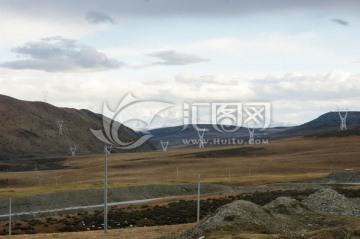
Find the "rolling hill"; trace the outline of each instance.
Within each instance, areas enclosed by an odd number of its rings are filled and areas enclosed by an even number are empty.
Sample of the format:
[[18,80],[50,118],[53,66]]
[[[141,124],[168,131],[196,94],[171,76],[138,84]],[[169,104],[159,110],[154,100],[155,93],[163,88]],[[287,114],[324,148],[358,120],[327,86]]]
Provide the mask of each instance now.
[[[169,141],[169,147],[198,147],[199,136],[196,128],[206,129],[203,136],[206,143],[205,144],[210,146],[231,145],[234,140],[239,144],[247,144],[249,139],[249,132],[248,128],[242,127],[237,128],[234,132],[221,132],[217,131],[213,125],[209,124],[201,124],[195,125],[169,127],[150,130],[150,132],[153,136],[149,141],[153,145],[159,149],[161,149],[161,141]],[[290,127],[276,127],[263,130],[256,129],[254,133],[254,137],[258,140],[265,139],[272,139],[288,129]],[[221,127],[219,124],[217,127]]]
[[[293,127],[287,130],[286,133],[293,133],[302,135],[303,134],[313,133],[323,131],[330,131],[328,130],[338,131],[340,128],[341,121],[338,112],[329,112],[322,115],[315,119],[301,125]],[[350,128],[357,125],[360,125],[360,112],[358,111],[349,111],[346,120],[347,127]]]
[[[32,102],[19,100],[0,94],[0,160],[12,158],[56,157],[70,155],[70,146],[76,145],[76,154],[86,154],[103,153],[104,143],[98,140],[89,129],[102,129],[102,115],[96,114],[87,110],[80,110],[68,108],[59,108],[44,102]],[[119,136],[121,140],[128,142],[137,140],[139,136],[132,130],[122,125],[119,130]],[[153,150],[150,144],[146,143],[134,150],[136,151],[142,151]],[[59,134],[58,120],[63,121],[62,134]]]
[[[356,127],[360,127],[360,112],[356,111],[349,111],[346,121],[348,130],[345,132],[339,132],[341,122],[338,112],[329,112],[324,114],[313,120],[298,126],[268,128],[263,130],[256,129],[254,133],[254,138],[259,140],[266,139],[274,139],[287,138],[297,136],[314,136],[318,135],[321,136],[358,135],[358,131]],[[197,147],[199,137],[195,125],[189,125],[185,127],[183,126],[168,127],[150,130],[150,132],[154,137],[149,140],[157,149],[161,149],[161,141],[169,141],[169,147],[187,147],[192,146]],[[196,126],[201,129],[205,128],[205,129],[209,130],[204,133],[204,139],[209,142],[208,145],[218,145],[231,144],[234,138],[236,143],[247,144],[249,139],[249,132],[247,128],[243,127],[238,128],[236,131],[229,133],[220,132],[216,130],[213,125],[200,124]],[[220,128],[219,124],[217,127]]]

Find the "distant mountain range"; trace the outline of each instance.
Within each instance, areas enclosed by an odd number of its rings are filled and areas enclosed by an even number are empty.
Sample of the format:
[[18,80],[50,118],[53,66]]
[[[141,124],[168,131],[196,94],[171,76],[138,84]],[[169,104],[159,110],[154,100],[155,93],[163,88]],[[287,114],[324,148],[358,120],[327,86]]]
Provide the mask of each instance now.
[[[49,157],[65,156],[70,154],[70,147],[76,145],[76,154],[96,154],[103,153],[104,149],[104,143],[99,140],[91,133],[90,129],[102,129],[103,125],[102,116],[87,110],[80,110],[68,108],[59,108],[44,102],[32,102],[19,100],[0,94],[0,160],[12,158]],[[120,139],[127,142],[135,141],[140,137],[132,130],[122,125],[119,130]],[[146,143],[134,150],[139,151],[144,151],[153,150],[153,146],[148,143]],[[62,134],[59,134],[59,128],[58,121],[63,121],[62,130]],[[116,148],[112,151],[118,151]]]
[[[249,144],[249,128],[241,127],[233,132],[227,133],[217,131],[215,128],[220,128],[221,126],[216,126],[208,124],[200,124],[198,125],[179,126],[154,129],[149,131],[153,136],[149,142],[159,149],[162,149],[161,142],[169,142],[169,147],[187,147],[191,146],[195,147],[199,147],[199,135],[197,129],[207,129],[203,136],[206,144],[212,146],[216,145],[237,144]],[[296,126],[281,126],[268,128],[263,130],[259,129],[255,129],[254,134],[254,139],[259,143],[264,140],[285,138],[297,136],[324,135],[336,135],[340,128],[341,122],[338,112],[329,112],[307,123]],[[357,132],[358,127],[360,127],[360,112],[356,111],[349,111],[347,117],[346,122],[348,129],[348,133],[343,133],[339,135],[349,135],[349,132]],[[235,129],[235,125],[231,127]]]
[[[55,157],[70,155],[70,147],[76,146],[76,154],[99,154],[104,152],[104,143],[93,135],[90,129],[103,130],[103,116],[87,110],[80,110],[68,108],[59,108],[44,102],[32,102],[19,100],[0,94],[0,160],[20,158]],[[204,137],[205,147],[217,145],[240,144],[249,144],[249,128],[230,126],[204,124],[194,125],[167,127],[149,130],[153,136],[150,140],[130,151],[149,151],[162,148],[161,142],[169,142],[169,147],[198,147],[200,135]],[[317,136],[321,137],[334,136],[344,136],[353,134],[360,135],[360,112],[352,111],[348,113],[346,122],[349,130],[339,133],[340,119],[338,112],[330,112],[322,115],[316,119],[298,126],[285,126],[281,123],[274,123],[281,126],[268,128],[263,130],[255,129],[253,138],[259,142],[269,140],[299,136]],[[137,132],[117,122],[112,122],[112,126],[119,126],[118,135],[122,142],[136,142],[145,132]],[[59,132],[59,125],[62,121],[62,133]],[[205,129],[207,130],[199,134],[197,129]],[[114,147],[113,152],[122,152]],[[228,132],[222,132],[216,129],[224,129]]]

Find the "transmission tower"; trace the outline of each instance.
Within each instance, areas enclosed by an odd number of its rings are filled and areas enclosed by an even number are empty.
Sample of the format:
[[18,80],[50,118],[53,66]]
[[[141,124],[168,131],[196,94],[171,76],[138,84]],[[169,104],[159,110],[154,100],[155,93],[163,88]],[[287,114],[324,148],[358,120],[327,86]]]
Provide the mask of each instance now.
[[254,140],[255,142],[254,137],[255,128],[248,128],[249,134],[249,144],[254,144]]
[[59,135],[63,135],[63,125],[64,121],[62,120],[58,120],[57,122],[59,129],[58,133],[59,131]]
[[112,146],[113,145],[105,145],[104,153],[105,152],[107,154],[111,154]]
[[77,148],[75,144],[74,146],[70,146],[70,151],[72,156],[75,156],[76,154],[76,150]]
[[347,129],[346,121],[348,114],[348,109],[347,109],[342,112],[341,113],[340,108],[338,111],[341,122],[340,127],[340,131],[348,130]]
[[197,128],[197,132],[199,137],[199,148],[204,148],[205,142],[204,137],[205,131],[208,131],[208,129],[204,128],[203,129]]
[[163,150],[163,151],[167,151],[168,145],[169,145],[169,141],[165,141],[161,140],[160,144],[161,142],[161,146]]

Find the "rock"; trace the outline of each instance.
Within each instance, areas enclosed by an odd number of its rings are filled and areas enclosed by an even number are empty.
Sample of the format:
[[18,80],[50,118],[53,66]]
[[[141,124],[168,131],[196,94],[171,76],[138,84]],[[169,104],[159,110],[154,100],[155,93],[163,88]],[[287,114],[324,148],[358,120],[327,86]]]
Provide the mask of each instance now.
[[268,210],[269,211],[273,214],[284,214],[288,215],[293,214],[303,214],[308,212],[307,208],[304,206],[298,201],[294,199],[287,197],[279,197],[271,202],[265,205],[264,204],[264,209]]
[[348,215],[356,215],[356,211],[353,204],[349,199],[333,190],[329,188],[323,188],[310,195],[302,201],[302,204],[306,206],[315,212],[323,214]]
[[270,233],[278,230],[278,224],[273,216],[266,211],[265,209],[258,205],[248,201],[238,200],[226,205],[220,207],[216,211],[212,216],[204,219],[200,221],[198,225],[193,229],[184,233],[180,238],[197,238],[201,236],[208,231],[212,231],[217,230],[224,229],[230,226],[238,228],[243,231],[260,231],[266,233]]
[[[288,197],[280,197],[267,204],[262,207],[249,201],[238,200],[218,208],[212,216],[205,218],[198,223],[195,227],[177,235],[166,235],[159,238],[162,239],[197,239],[203,236],[207,238],[250,238],[249,235],[254,235],[254,238],[280,238],[287,239],[314,238],[355,239],[360,231],[353,231],[353,225],[360,225],[360,218],[346,218],[331,214],[351,215],[354,211],[352,209],[351,201],[345,197],[330,189],[326,188],[318,191],[306,198],[303,203]],[[324,212],[327,215],[319,214],[318,211]]]

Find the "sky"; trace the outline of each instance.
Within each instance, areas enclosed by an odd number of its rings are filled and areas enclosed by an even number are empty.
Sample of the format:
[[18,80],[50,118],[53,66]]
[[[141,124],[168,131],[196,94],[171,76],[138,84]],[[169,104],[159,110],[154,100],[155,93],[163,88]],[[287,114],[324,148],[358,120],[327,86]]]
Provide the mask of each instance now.
[[[244,104],[254,102],[270,102],[274,122],[301,124],[330,111],[341,109],[360,110],[360,0],[137,0],[0,0],[0,28],[2,32],[0,40],[0,94],[31,101],[45,101],[56,106],[90,110],[102,114],[105,103],[113,111],[129,93],[137,99],[166,102],[173,106],[161,112],[159,126],[179,124],[184,103],[198,103],[239,102]],[[148,105],[135,111],[142,117],[151,118],[155,111]]]

